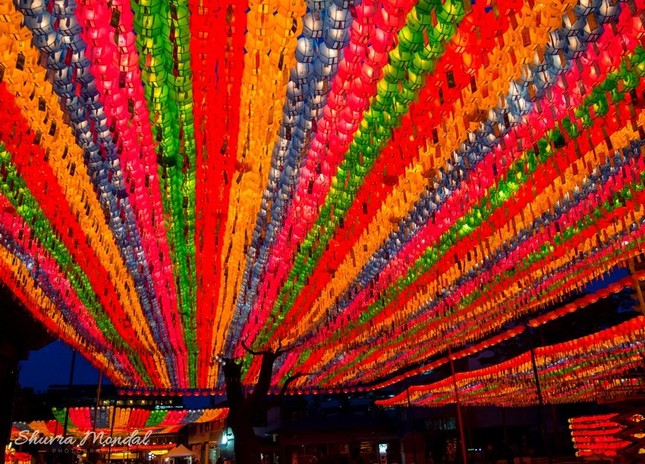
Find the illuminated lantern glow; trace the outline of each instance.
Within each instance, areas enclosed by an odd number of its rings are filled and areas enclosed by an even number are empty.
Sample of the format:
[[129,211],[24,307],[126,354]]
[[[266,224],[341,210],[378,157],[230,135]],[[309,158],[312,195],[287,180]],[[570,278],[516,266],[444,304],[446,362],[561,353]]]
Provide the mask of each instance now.
[[[222,358],[242,358],[245,385],[256,381],[261,363],[242,348],[243,341],[254,350],[289,348],[275,363],[271,391],[279,392],[286,379],[296,375],[290,394],[367,391],[410,379],[454,359],[469,356],[519,334],[522,328],[507,329],[524,317],[532,328],[571,313],[643,280],[641,272],[608,284],[600,281],[643,255],[645,186],[643,90],[645,71],[643,6],[636,2],[558,0],[550,3],[499,0],[493,9],[484,2],[267,0],[177,1],[74,0],[51,6],[32,0],[0,5],[0,103],[12,117],[0,119],[0,280],[44,327],[82,353],[128,395],[159,396],[223,394]],[[625,372],[641,342],[640,328],[627,325],[572,345],[562,365],[540,365],[548,401],[588,401],[593,391],[588,380],[576,382],[567,372]],[[475,373],[458,373],[458,388],[466,404],[522,405],[536,401],[524,355],[508,363]],[[69,410],[76,430],[112,425],[118,431],[145,426],[169,431],[203,417],[194,411],[163,413],[129,410],[101,411]],[[430,406],[453,402],[454,386],[444,379],[428,389],[410,389],[414,403]],[[602,288],[593,295],[561,304],[591,282]],[[541,347],[545,360],[565,348]],[[585,358],[579,343],[598,348]]]

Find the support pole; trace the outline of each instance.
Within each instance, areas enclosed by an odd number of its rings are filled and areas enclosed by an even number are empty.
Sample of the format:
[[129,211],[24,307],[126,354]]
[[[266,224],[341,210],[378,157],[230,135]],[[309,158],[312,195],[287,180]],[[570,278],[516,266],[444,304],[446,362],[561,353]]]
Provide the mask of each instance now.
[[[113,438],[114,426],[116,416],[117,402],[118,401],[114,400],[112,415],[110,427],[110,439],[112,439]],[[111,462],[112,446],[113,445],[110,445],[107,458],[107,463]],[[112,442],[112,440],[109,441]]]
[[538,400],[538,428],[542,443],[548,456],[548,463],[552,464],[553,461],[550,446],[546,437],[543,419],[543,397],[538,372],[533,341],[533,335],[531,332],[530,341],[530,349],[531,359]]
[[410,436],[412,443],[412,448],[415,464],[421,464],[421,462],[418,458],[417,453],[416,438],[413,432],[414,432],[412,425],[411,414],[411,403],[409,389],[409,384],[406,389],[407,397],[407,401],[408,409],[407,414],[408,428]]
[[94,433],[96,430],[96,426],[101,395],[102,381],[102,375],[103,377],[102,371],[99,371],[99,376],[97,388],[97,393],[96,400],[94,418],[92,424],[93,428]]
[[639,311],[643,314],[645,314],[645,299],[642,290],[640,286],[640,281],[636,278],[636,274],[634,260],[632,257],[629,261],[629,270],[631,275],[634,282],[634,288],[636,292],[639,305]]
[[[68,386],[68,393],[70,393],[71,388],[73,385],[75,369],[76,355],[76,349],[72,349],[72,354],[69,379]],[[69,405],[67,405],[65,415],[63,431],[64,437],[67,437],[68,426],[69,416]]]
[[[560,455],[562,451],[562,444],[560,434],[560,428],[558,420],[558,414],[557,409],[555,404],[551,403],[550,405],[551,417],[550,416],[551,421],[552,435],[554,443],[554,448],[551,447],[551,442],[549,442],[549,452],[553,451],[556,456]],[[545,347],[546,343],[544,337],[544,333],[542,329],[538,327],[536,330],[538,330],[540,338],[540,345]]]
[[460,437],[460,445],[462,457],[462,463],[467,464],[467,454],[463,422],[460,399],[457,385],[455,372],[454,363],[452,356],[452,352],[450,347],[448,347],[448,356],[450,361],[451,373],[452,377],[455,396],[457,413],[458,425]]
[[12,421],[13,403],[18,375],[18,361],[4,356],[0,355],[0,419],[1,423],[0,438],[0,463],[4,463],[5,455],[5,448],[10,440]]
[[[94,411],[94,416],[92,420],[92,431],[96,433],[99,409],[101,400],[102,386],[102,382],[103,374],[100,370],[99,373],[97,388],[96,401]],[[87,460],[86,462],[94,464],[98,461],[98,454],[94,448],[93,444],[90,444],[87,449]]]

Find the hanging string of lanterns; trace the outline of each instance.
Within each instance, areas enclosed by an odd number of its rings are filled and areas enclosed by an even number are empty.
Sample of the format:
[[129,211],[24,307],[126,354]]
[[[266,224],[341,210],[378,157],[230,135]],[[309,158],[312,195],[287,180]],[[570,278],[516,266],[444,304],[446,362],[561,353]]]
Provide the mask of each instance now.
[[[321,328],[322,332],[319,332],[319,337],[314,341],[318,343],[325,339],[330,340],[330,336],[329,332],[325,332],[325,328]],[[417,285],[422,288],[427,285],[431,285],[433,280],[435,276],[431,274],[427,274],[428,278],[424,281],[423,281]],[[393,295],[389,297],[390,301],[394,300],[394,298],[400,296],[395,293],[397,288],[396,284],[390,287],[390,290],[394,290]],[[369,291],[372,295],[375,300],[378,293],[371,287],[369,287],[368,290],[362,290],[367,293]],[[491,232],[497,229],[493,223],[487,222],[485,224]],[[340,336],[331,338],[333,343],[337,343],[341,339],[346,338],[346,336],[338,335]],[[423,307],[417,300],[414,305],[410,305],[416,310]],[[355,308],[360,308],[359,302],[358,298],[353,298],[352,301],[353,304],[356,304]],[[364,317],[363,321],[364,320],[369,320],[369,317],[366,317],[366,314],[371,310],[365,311],[361,310],[362,317]],[[344,327],[346,327],[346,321],[339,318],[337,321],[338,325],[343,324]],[[400,314],[400,307],[398,306],[401,302],[400,298],[397,298],[397,313]],[[387,283],[392,281],[391,280],[383,279],[382,281]],[[552,171],[555,178],[558,171]],[[448,306],[450,306],[450,300],[445,300]],[[473,249],[467,245],[463,249]],[[488,292],[488,294],[492,294],[494,295],[499,293],[492,292]],[[544,179],[550,179],[547,175]],[[547,205],[550,203],[546,202],[543,204]],[[383,304],[383,300],[381,298],[380,302]],[[486,252],[482,254],[486,257]],[[351,315],[350,320],[354,318]],[[602,131],[598,133],[602,135]],[[499,213],[503,213],[501,209]],[[327,329],[331,326],[327,325]],[[436,227],[431,230],[436,230]],[[457,233],[457,228],[454,233]],[[526,196],[524,196],[525,200],[526,202]],[[486,204],[483,200],[482,203]],[[504,211],[507,211],[505,207]],[[405,266],[403,269],[407,269]],[[410,279],[414,281],[414,278]],[[349,338],[352,339],[351,335]],[[423,311],[418,311],[421,313]],[[504,212],[504,216],[506,213]],[[595,152],[594,155],[595,158]],[[530,204],[533,205],[533,203]]]
[[[256,350],[289,348],[275,364],[273,387],[278,391],[284,379],[307,372],[290,385],[293,392],[356,390],[378,387],[393,372],[421,372],[448,361],[441,353],[465,356],[517,334],[501,328],[528,314],[536,326],[588,303],[593,297],[537,315],[642,254],[644,166],[643,149],[645,66],[643,7],[635,2],[528,2],[501,0],[490,6],[484,2],[263,0],[140,2],[80,0],[49,4],[23,0],[0,5],[0,103],[13,117],[0,120],[0,279],[44,326],[88,357],[118,385],[134,392],[189,393],[221,392],[224,380],[217,357],[244,357],[244,382],[255,382],[260,362],[243,351],[242,341]],[[489,386],[465,377],[460,387],[469,401],[483,389],[500,404],[516,401],[519,389],[495,379]],[[119,424],[172,427],[178,417],[117,412]],[[624,343],[617,341],[605,356],[618,371],[628,365],[638,341],[636,333]],[[565,368],[601,369],[594,359],[573,358],[543,375],[563,380]],[[75,423],[110,420],[102,413],[73,412]],[[453,392],[446,382],[428,402],[450,402]],[[507,367],[518,385],[524,385],[524,364]],[[576,399],[591,396],[590,384],[579,385]],[[545,391],[557,401],[564,395],[554,387]],[[618,289],[612,283],[600,296]]]
[[[212,303],[218,301],[222,274],[219,270],[226,261],[222,258],[225,227],[229,204],[230,186],[234,178],[236,165],[236,152],[240,113],[239,107],[244,58],[244,35],[246,22],[245,3],[240,1],[223,6],[214,1],[203,2],[192,0],[188,4],[191,15],[191,44],[194,102],[204,102],[193,106],[196,135],[195,139],[197,159],[203,161],[196,164],[196,175],[195,208],[198,213],[195,218],[196,248],[195,266],[199,271],[196,276],[196,317],[197,329],[196,338],[208,352],[221,352],[221,348],[213,348],[223,336],[215,334],[214,325],[223,316],[221,308]],[[212,385],[216,383],[213,360],[201,355],[199,359],[197,385]],[[215,67],[217,79],[211,79],[209,71]]]
[[[192,122],[192,90],[190,86],[190,57],[188,51],[190,37],[188,25],[188,11],[185,5],[179,6],[177,2],[152,2],[148,5],[135,5],[133,25],[137,38],[135,42],[139,57],[142,81],[146,86],[146,98],[150,115],[153,135],[158,143],[156,148],[162,174],[159,179],[170,251],[174,273],[177,278],[178,304],[187,351],[188,376],[190,384],[195,384],[195,352],[197,348],[195,337],[194,254],[191,250],[194,246],[194,187],[195,164],[194,141],[194,129]],[[176,42],[170,40],[171,33]]]
[[[113,139],[120,154],[119,158],[124,182],[124,188],[130,193],[127,197],[136,216],[136,222],[145,256],[144,273],[151,274],[151,302],[159,305],[157,321],[162,331],[167,327],[170,345],[175,352],[185,352],[182,337],[177,334],[178,328],[172,317],[172,309],[176,307],[177,299],[165,231],[162,222],[154,219],[163,217],[156,163],[156,155],[153,145],[148,112],[143,88],[134,84],[141,78],[136,49],[132,14],[129,3],[111,2],[111,8],[106,2],[82,1],[76,4],[75,13],[82,27],[80,36],[86,46],[86,55],[91,59],[90,72],[95,76],[96,88],[103,100],[106,125],[113,127],[118,136]],[[176,366],[175,370],[181,385],[186,385],[185,367]],[[180,363],[184,360],[180,358],[176,361]]]
[[[539,382],[543,400],[547,404],[566,402],[594,402],[596,393],[595,384],[598,378],[622,373],[641,365],[643,351],[642,334],[643,315],[615,326],[578,339],[550,346],[539,347],[534,350]],[[460,403],[466,405],[525,406],[537,404],[538,399],[530,351],[499,364],[469,372],[457,373],[455,377]],[[411,404],[421,406],[434,407],[455,402],[455,393],[452,376],[429,385],[412,387],[392,398],[377,402],[383,406],[389,406]]]
[[[323,109],[330,94],[334,96],[334,83],[343,49],[355,51],[355,58],[349,58],[343,63],[353,63],[357,65],[366,60],[364,44],[351,43],[351,29],[354,19],[349,8],[355,2],[324,2],[314,1],[303,19],[303,33],[296,45],[296,62],[290,73],[281,124],[273,151],[268,183],[262,199],[262,203],[248,253],[247,266],[237,307],[238,318],[247,318],[257,299],[257,290],[267,266],[268,252],[284,222],[291,193],[297,187],[301,167],[309,157],[305,158],[309,139],[315,135],[319,120],[324,120]],[[374,16],[374,7],[370,1],[362,3],[356,21],[367,30],[375,28],[375,24],[369,20]],[[252,258],[259,263],[251,268]],[[238,333],[228,339],[240,337]],[[370,34],[364,30],[363,35]]]
[[[464,94],[471,89],[466,82],[461,82],[452,88],[440,85],[443,77],[450,73],[454,76],[455,72],[451,70],[459,66],[459,61],[468,56],[487,56],[481,45],[489,45],[494,48],[490,54],[492,60],[501,55],[502,48],[496,48],[493,38],[510,24],[502,20],[495,23],[496,27],[491,29],[489,15],[477,10],[482,6],[473,5],[473,12],[465,17],[464,22],[458,29],[458,35],[469,37],[464,41],[454,41],[448,44],[446,52],[438,62],[436,70],[427,77],[428,81],[421,91],[418,102],[412,102],[410,113],[403,118],[409,118],[409,124],[404,123],[397,128],[390,144],[385,147],[383,156],[378,158],[374,167],[369,173],[364,187],[360,189],[358,195],[346,217],[343,228],[336,232],[350,231],[354,234],[364,229],[362,241],[369,250],[365,252],[362,246],[354,246],[348,254],[348,247],[354,244],[350,241],[342,241],[325,253],[307,288],[315,290],[333,274],[334,280],[343,281],[320,292],[319,302],[328,307],[334,303],[328,295],[335,295],[341,290],[345,292],[352,278],[358,278],[355,273],[364,267],[368,258],[374,254],[386,256],[389,248],[384,246],[378,251],[369,249],[370,245],[383,243],[398,225],[398,218],[413,207],[412,200],[417,199],[426,183],[425,177],[435,163],[434,155],[419,156],[420,146],[425,147],[426,141],[432,137],[431,127],[442,132],[439,120],[462,119],[442,110],[433,109],[431,116],[436,118],[420,127],[414,121],[428,111],[423,102],[439,102],[439,93],[450,92],[455,94],[454,100],[459,98],[457,89]],[[492,80],[492,74],[483,64],[477,73],[475,63],[471,63],[464,73],[482,77],[475,80],[476,89],[481,89],[487,81]],[[420,158],[415,165],[406,170],[405,177],[398,180],[404,191],[391,194],[394,180],[408,165],[413,156]],[[526,20],[534,12],[529,5],[508,5],[509,9],[517,7],[522,19]],[[309,308],[309,302],[313,297],[312,292],[308,292],[306,299],[302,293],[294,306]],[[320,320],[324,314],[320,304],[315,304],[313,309],[305,317],[315,317]],[[403,201],[409,202],[408,206],[384,204],[378,212],[373,210],[382,205],[376,199],[380,198],[386,202],[392,199],[399,203]],[[519,29],[509,28],[504,34],[504,42],[514,42],[511,36],[519,34]],[[507,5],[503,1],[498,7],[500,19],[505,18]],[[325,258],[335,261],[344,256],[350,257],[342,265],[325,262]],[[501,59],[489,68],[497,70],[505,66]],[[545,22],[540,22],[538,29],[546,29]],[[443,109],[449,105],[444,101]],[[325,272],[338,268],[336,272]],[[388,246],[396,245],[395,241]]]
[[[156,295],[146,293],[152,286],[147,266],[137,263],[134,256],[135,250],[141,246],[139,234],[133,219],[133,215],[127,196],[123,192],[123,178],[113,138],[106,123],[106,117],[90,67],[90,62],[83,52],[86,46],[79,34],[81,29],[74,12],[75,1],[59,6],[52,15],[43,4],[27,1],[16,4],[24,17],[24,23],[32,32],[37,39],[34,43],[42,51],[48,54],[47,67],[52,73],[54,90],[66,108],[76,140],[82,149],[86,161],[87,171],[95,189],[98,190],[101,207],[109,211],[110,217],[108,223],[117,247],[129,272],[124,271],[124,275],[131,276],[133,289],[137,292],[142,313],[141,320],[156,324],[160,333],[152,333],[157,343],[165,353],[171,351],[164,344],[168,338],[160,318]],[[172,371],[174,367],[172,356],[165,354],[165,361]],[[94,133],[90,129],[93,125]]]
[[[231,188],[229,214],[223,250],[231,250],[226,253],[227,275],[221,283],[218,307],[230,308],[219,328],[215,353],[230,352],[229,332],[239,333],[239,325],[248,322],[235,318],[236,294],[242,283],[250,235],[260,211],[263,193],[267,184],[267,174],[271,169],[271,156],[275,135],[282,120],[284,99],[287,93],[288,77],[296,65],[294,50],[299,36],[304,29],[302,20],[308,8],[306,3],[298,0],[270,1],[250,1],[247,19],[246,47],[249,52],[245,55],[240,106],[239,133],[237,151],[236,181]],[[240,234],[234,233],[233,229],[248,231]]]
[[[228,413],[228,408],[169,410],[150,410],[138,408],[125,408],[110,406],[98,407],[100,408],[86,407],[69,408],[69,412],[64,408],[54,408],[53,413],[58,424],[47,423],[46,428],[50,435],[57,433],[54,429],[59,428],[58,433],[62,433],[63,425],[67,414],[69,432],[82,435],[88,431],[103,432],[117,436],[128,435],[135,431],[144,432],[150,430],[154,433],[165,433],[169,430],[175,430],[189,424],[211,422],[225,419]],[[41,422],[32,422],[21,427],[13,427],[25,430],[44,430]]]

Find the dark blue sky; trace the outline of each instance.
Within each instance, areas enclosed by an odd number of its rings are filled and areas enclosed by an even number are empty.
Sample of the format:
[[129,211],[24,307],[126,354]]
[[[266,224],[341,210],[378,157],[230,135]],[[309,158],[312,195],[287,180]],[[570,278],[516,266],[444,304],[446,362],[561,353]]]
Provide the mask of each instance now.
[[[56,341],[39,350],[31,352],[28,359],[20,363],[20,369],[19,382],[21,387],[31,387],[37,392],[45,392],[50,385],[68,385],[72,356],[72,351],[70,347],[61,341]],[[97,385],[99,377],[99,371],[77,352],[74,373],[73,385]],[[187,397],[182,400],[186,408],[203,408],[212,407],[211,399],[207,397]],[[107,377],[103,375],[103,385],[109,383]]]
[[[20,369],[19,382],[21,387],[30,387],[37,391],[44,391],[51,385],[67,385],[69,381],[72,353],[71,347],[62,342],[56,341],[41,349],[30,353],[28,359],[20,363]],[[99,372],[81,355],[77,352],[74,379],[74,384],[98,384]]]

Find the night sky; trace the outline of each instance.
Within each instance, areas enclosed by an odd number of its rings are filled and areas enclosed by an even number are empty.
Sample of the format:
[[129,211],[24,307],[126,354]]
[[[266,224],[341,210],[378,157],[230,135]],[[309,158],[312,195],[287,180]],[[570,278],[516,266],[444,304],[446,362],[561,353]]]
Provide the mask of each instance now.
[[[61,341],[56,341],[39,350],[31,352],[28,359],[20,363],[20,370],[19,381],[20,387],[33,388],[35,392],[45,392],[50,385],[68,385],[72,356],[72,351],[70,347]],[[99,371],[90,364],[81,354],[77,353],[74,372],[73,385],[98,385]],[[212,407],[222,398],[198,397],[187,397],[182,400],[185,408],[203,408]],[[111,382],[104,375],[101,383],[105,385]]]
[[[67,385],[69,381],[70,369],[72,357],[72,351],[70,347],[61,341],[56,341],[41,349],[30,353],[28,360],[21,362],[20,367],[19,383],[21,387],[31,387],[37,392],[43,392],[51,385]],[[81,355],[77,352],[74,376],[74,384],[98,384],[99,372]],[[107,381],[104,376],[103,382]]]

